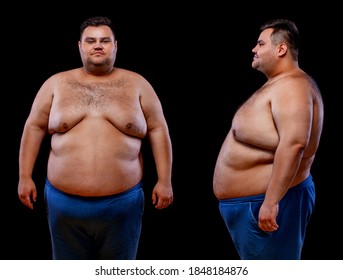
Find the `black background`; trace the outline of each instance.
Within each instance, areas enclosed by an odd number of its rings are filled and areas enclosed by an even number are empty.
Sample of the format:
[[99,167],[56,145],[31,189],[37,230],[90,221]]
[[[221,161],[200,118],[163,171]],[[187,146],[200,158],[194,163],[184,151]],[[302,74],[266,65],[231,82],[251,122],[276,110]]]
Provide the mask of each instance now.
[[265,2],[248,3],[239,8],[213,2],[201,4],[168,2],[162,1],[158,4],[117,3],[113,1],[109,3],[98,2],[88,7],[83,3],[73,10],[66,4],[52,4],[48,7],[35,5],[15,7],[6,11],[10,19],[2,22],[2,75],[3,93],[2,120],[3,169],[1,215],[1,242],[0,259],[17,260],[25,259],[42,260],[51,258],[50,240],[43,201],[43,191],[49,142],[44,142],[35,168],[34,177],[39,189],[37,208],[32,211],[21,204],[17,195],[18,171],[18,155],[21,133],[35,95],[43,82],[54,73],[82,66],[77,45],[79,37],[79,27],[82,21],[89,16],[105,15],[115,22],[118,47],[116,66],[135,71],[144,76],[153,86],[160,98],[169,127],[173,145],[174,160],[173,171],[174,203],[166,210],[155,210],[151,203],[151,191],[155,181],[155,168],[148,145],[144,144],[145,166],[145,192],[146,202],[141,239],[137,259],[194,260],[239,259],[218,210],[217,202],[212,191],[212,178],[215,162],[222,143],[229,129],[234,112],[241,103],[266,81],[264,75],[251,68],[252,52],[259,34],[259,27],[265,20],[282,17],[294,20],[298,26],[301,37],[299,65],[315,78],[322,92],[325,104],[324,129],[320,147],[311,172],[316,183],[317,197],[315,212],[310,222],[303,251],[303,259],[314,260],[341,259],[342,242],[341,231],[341,186],[339,172],[341,168],[341,116],[339,112],[342,87],[341,46],[342,23],[337,9],[328,2],[317,6],[304,3],[302,9],[289,2],[269,4]]

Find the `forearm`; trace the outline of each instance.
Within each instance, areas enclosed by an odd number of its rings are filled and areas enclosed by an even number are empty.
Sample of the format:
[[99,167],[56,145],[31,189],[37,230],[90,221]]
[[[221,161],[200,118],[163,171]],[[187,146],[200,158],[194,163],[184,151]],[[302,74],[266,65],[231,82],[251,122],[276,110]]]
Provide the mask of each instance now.
[[153,156],[155,161],[158,179],[160,181],[169,184],[171,183],[172,165],[173,158],[172,157],[172,147],[168,131],[163,130],[150,133],[149,138]]
[[302,157],[303,153],[303,149],[296,146],[285,148],[280,147],[276,150],[274,161],[272,175],[269,182],[267,189],[265,198],[265,202],[273,204],[277,204],[282,198],[285,194],[291,185],[293,180],[297,173]]
[[45,135],[44,131],[30,128],[25,126],[21,141],[19,155],[19,177],[22,178],[29,177],[31,178],[35,162],[38,156],[40,147],[42,142]]

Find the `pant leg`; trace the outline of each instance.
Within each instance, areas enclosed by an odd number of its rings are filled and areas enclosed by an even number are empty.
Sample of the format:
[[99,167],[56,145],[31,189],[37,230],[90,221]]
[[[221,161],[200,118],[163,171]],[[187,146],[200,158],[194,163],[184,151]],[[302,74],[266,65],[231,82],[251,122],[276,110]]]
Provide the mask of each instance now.
[[251,260],[294,259],[300,259],[306,231],[306,228],[313,211],[315,200],[315,193],[314,184],[311,176],[302,183],[290,189],[279,203],[279,213],[277,218],[277,222],[280,226],[278,230],[270,233],[260,230],[258,226],[258,216],[259,210],[263,202],[264,195],[253,196],[223,200],[219,200],[219,210],[239,255],[241,259]]
[[125,192],[113,196],[97,197],[83,197],[66,194],[54,188],[47,180],[45,188],[45,196],[48,220],[51,238],[53,255],[53,259],[79,259],[83,260],[92,259],[135,259],[137,252],[142,223],[142,218],[144,207],[144,195],[141,183]]

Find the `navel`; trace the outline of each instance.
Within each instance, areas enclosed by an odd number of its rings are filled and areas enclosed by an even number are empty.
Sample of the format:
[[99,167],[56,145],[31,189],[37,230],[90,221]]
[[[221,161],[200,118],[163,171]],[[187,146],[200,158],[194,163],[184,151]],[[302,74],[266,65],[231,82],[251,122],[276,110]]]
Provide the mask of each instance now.
[[127,123],[126,126],[127,129],[131,129],[132,127],[132,123]]

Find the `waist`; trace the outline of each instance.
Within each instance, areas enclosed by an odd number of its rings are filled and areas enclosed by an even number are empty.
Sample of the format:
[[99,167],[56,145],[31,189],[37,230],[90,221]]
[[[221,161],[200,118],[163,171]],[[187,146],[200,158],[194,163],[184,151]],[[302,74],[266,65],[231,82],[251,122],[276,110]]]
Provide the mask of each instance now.
[[[220,202],[233,204],[238,203],[250,202],[263,201],[265,197],[265,194],[257,194],[259,195],[255,195],[238,197],[231,198],[219,199]],[[295,192],[302,188],[314,187],[313,186],[313,179],[311,173],[307,178],[298,184],[288,189],[287,193],[292,194],[290,193]]]
[[111,198],[123,196],[127,195],[140,189],[143,187],[143,182],[141,181],[132,187],[124,191],[118,193],[107,195],[103,195],[97,196],[93,195],[89,196],[85,196],[76,194],[69,193],[61,190],[57,188],[52,184],[51,183],[48,178],[46,178],[45,185],[45,187],[54,192],[62,195],[71,197],[76,198],[80,198],[92,200],[92,199]]

